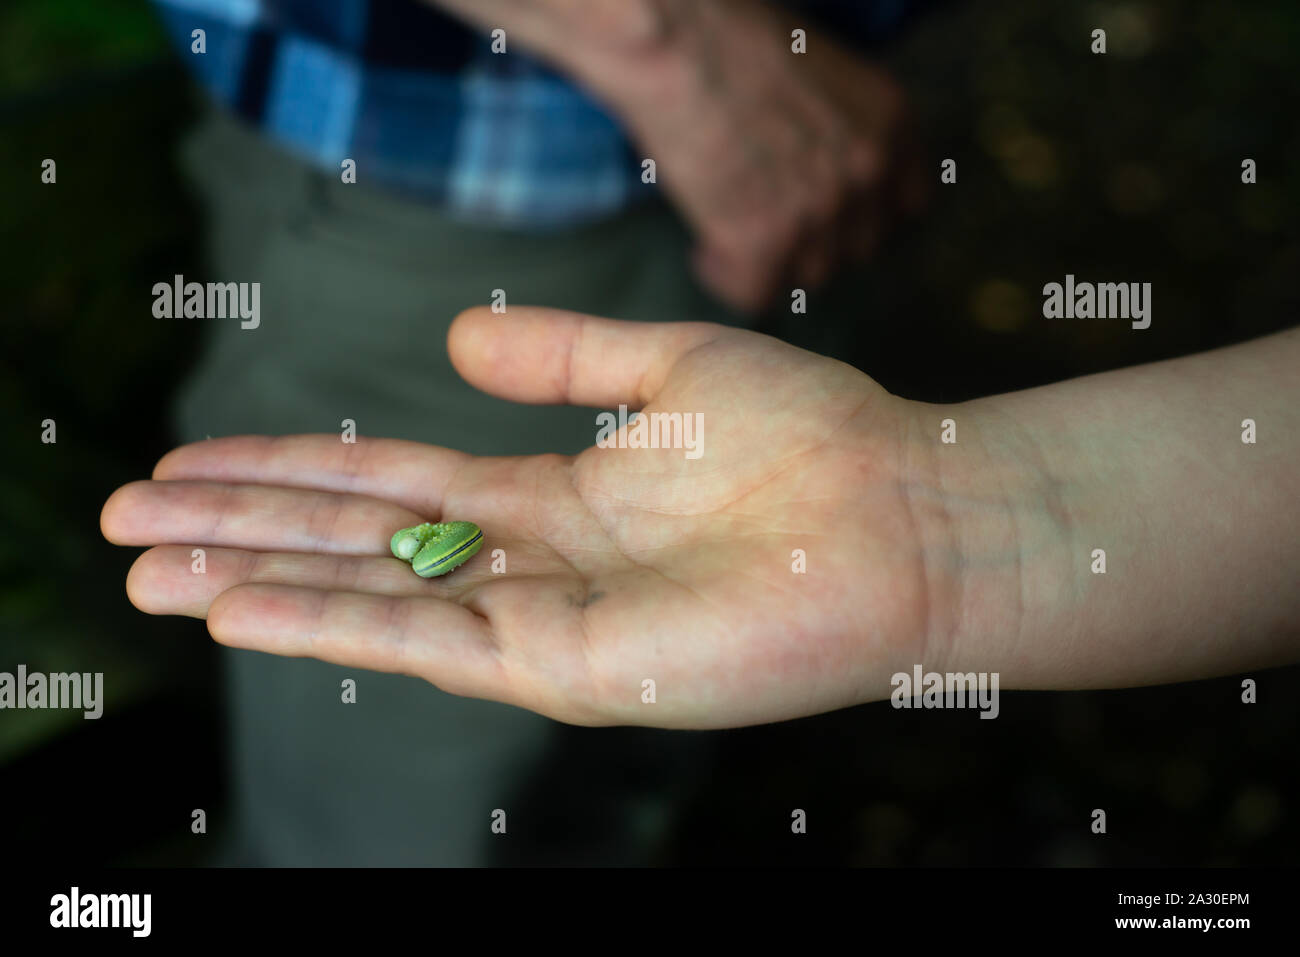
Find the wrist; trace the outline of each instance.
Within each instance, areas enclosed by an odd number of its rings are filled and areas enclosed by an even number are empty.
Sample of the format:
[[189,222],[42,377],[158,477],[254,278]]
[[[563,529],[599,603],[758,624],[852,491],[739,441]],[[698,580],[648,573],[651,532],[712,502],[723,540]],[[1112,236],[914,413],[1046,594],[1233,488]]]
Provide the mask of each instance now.
[[993,400],[947,405],[909,402],[903,455],[905,496],[921,552],[930,610],[924,641],[926,669],[1002,673],[1004,687],[1040,685],[1054,665],[1044,660],[1042,636],[1051,629],[1066,596],[1077,592],[1079,568],[1072,505],[1074,485],[1062,474],[1062,449],[1048,449],[1032,428],[1005,413]]
[[692,102],[692,94],[702,86],[701,69],[688,53],[688,32],[666,22],[661,30],[641,40],[612,46],[579,38],[571,40],[563,51],[557,51],[549,58],[620,119],[636,135],[648,119],[673,113]]

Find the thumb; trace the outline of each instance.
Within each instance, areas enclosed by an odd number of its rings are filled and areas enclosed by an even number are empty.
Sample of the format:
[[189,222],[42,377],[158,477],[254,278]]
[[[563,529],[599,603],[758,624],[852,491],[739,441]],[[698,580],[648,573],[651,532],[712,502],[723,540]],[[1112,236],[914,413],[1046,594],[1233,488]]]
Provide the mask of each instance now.
[[482,391],[520,403],[605,407],[624,404],[640,409],[658,393],[669,372],[683,355],[718,338],[739,333],[712,323],[647,323],[613,320],[555,309],[510,306],[508,314],[495,314],[486,307],[474,307],[458,315],[448,331],[448,349],[452,363],[465,380]]

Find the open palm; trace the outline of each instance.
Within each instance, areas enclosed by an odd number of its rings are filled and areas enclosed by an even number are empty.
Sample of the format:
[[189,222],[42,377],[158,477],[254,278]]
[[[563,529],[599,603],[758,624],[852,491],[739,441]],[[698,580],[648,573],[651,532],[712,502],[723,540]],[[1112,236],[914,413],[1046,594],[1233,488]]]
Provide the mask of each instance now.
[[[705,727],[735,726],[811,714],[889,695],[889,675],[919,661],[936,602],[918,545],[904,456],[905,405],[853,368],[755,334],[704,324],[638,324],[514,306],[507,317],[473,309],[455,322],[448,340],[455,365],[472,385],[513,400],[703,415],[698,458],[681,448],[591,448],[576,456],[480,457],[416,443],[363,438],[347,445],[337,436],[239,437],[187,445],[164,457],[151,480],[119,488],[102,510],[103,534],[118,544],[154,546],[135,563],[126,585],[132,602],[148,613],[206,616],[212,636],[226,645],[419,676],[452,693],[505,701],[572,723]],[[482,526],[486,544],[477,557],[447,576],[424,581],[387,551],[393,531],[426,520],[467,520]],[[205,573],[195,574],[193,549],[204,549]]]

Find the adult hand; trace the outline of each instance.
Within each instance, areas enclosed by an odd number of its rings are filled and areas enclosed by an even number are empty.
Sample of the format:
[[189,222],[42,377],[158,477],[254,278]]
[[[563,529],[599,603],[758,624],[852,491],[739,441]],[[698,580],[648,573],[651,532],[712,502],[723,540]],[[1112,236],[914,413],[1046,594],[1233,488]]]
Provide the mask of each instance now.
[[[606,103],[656,166],[657,180],[697,235],[694,267],[704,284],[733,308],[751,312],[769,303],[784,283],[814,289],[842,263],[866,261],[893,222],[921,206],[927,191],[900,89],[887,73],[840,46],[805,21],[756,0],[437,0],[438,5],[485,27],[500,26],[532,52],[549,60]],[[792,53],[791,30],[797,26],[807,32],[807,53]]]

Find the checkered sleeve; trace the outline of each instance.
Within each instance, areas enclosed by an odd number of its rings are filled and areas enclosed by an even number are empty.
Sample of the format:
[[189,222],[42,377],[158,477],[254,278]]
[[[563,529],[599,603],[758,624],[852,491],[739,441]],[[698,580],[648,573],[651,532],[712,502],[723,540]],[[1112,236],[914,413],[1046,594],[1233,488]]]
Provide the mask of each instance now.
[[[358,178],[442,207],[479,224],[540,231],[604,218],[649,194],[627,138],[615,120],[578,88],[526,54],[492,54],[489,40],[427,4],[413,0],[153,0],[176,47],[209,95],[287,148],[324,169],[339,171],[344,158],[355,160]],[[865,0],[846,6],[839,0],[806,0],[813,13],[846,18],[852,30],[869,32],[887,27],[919,0]]]

